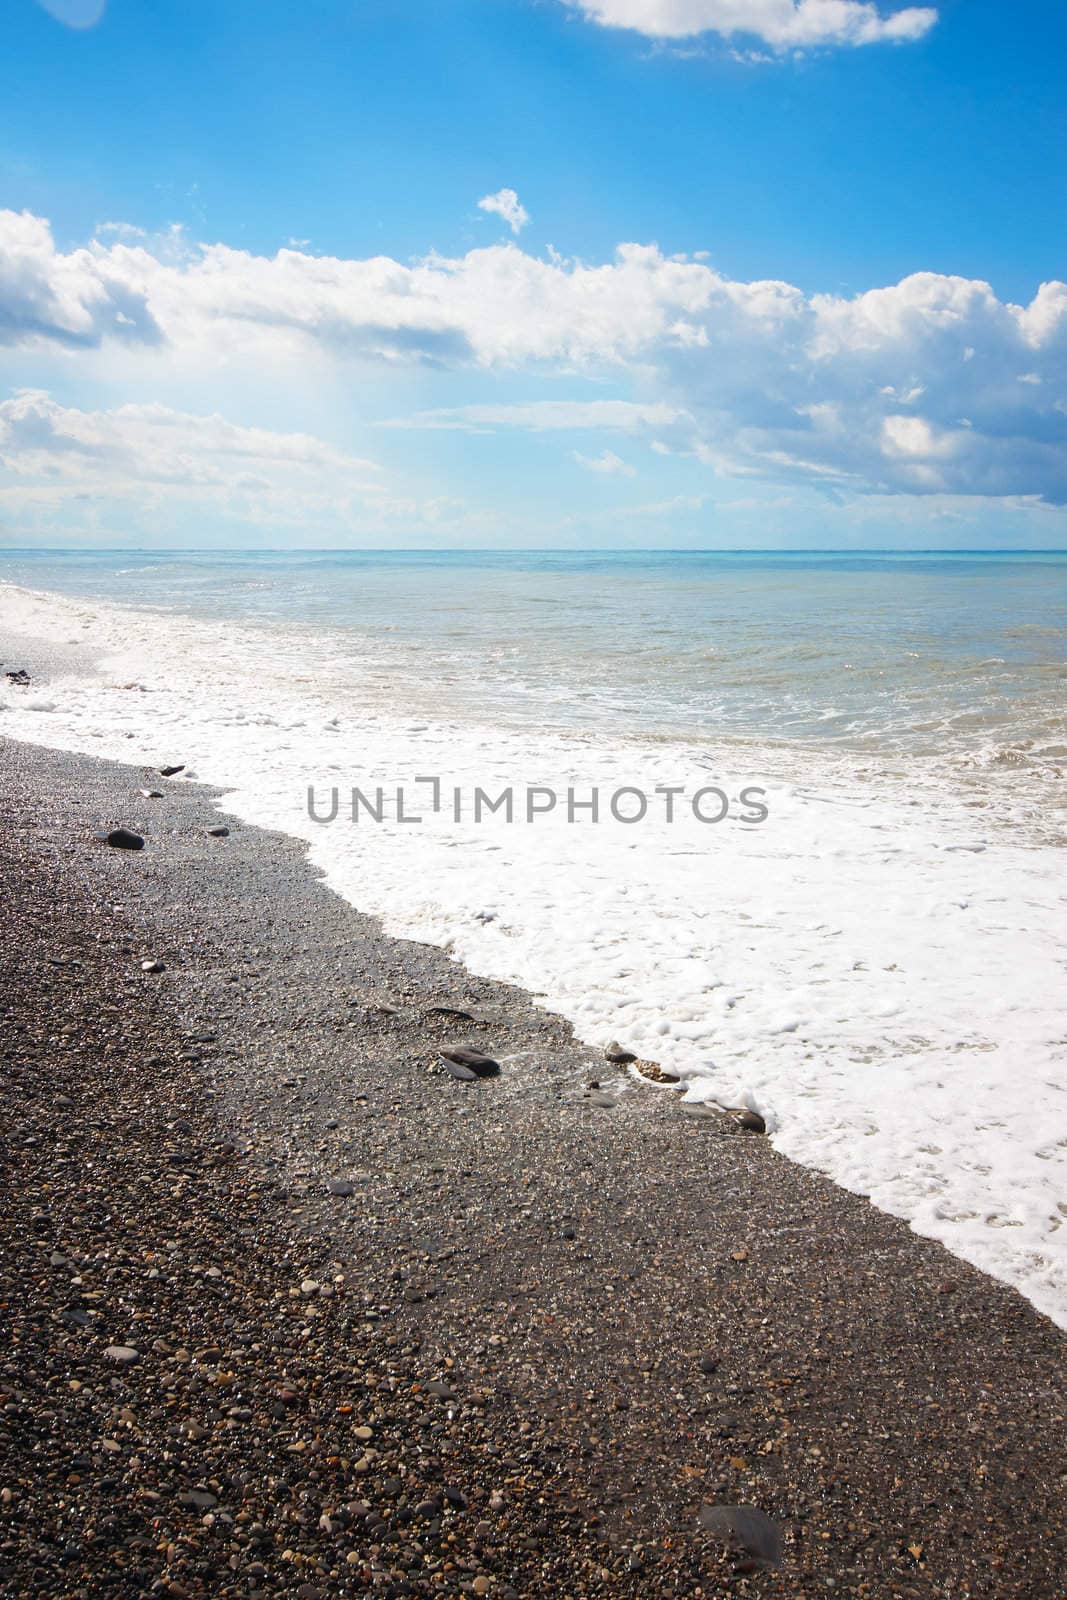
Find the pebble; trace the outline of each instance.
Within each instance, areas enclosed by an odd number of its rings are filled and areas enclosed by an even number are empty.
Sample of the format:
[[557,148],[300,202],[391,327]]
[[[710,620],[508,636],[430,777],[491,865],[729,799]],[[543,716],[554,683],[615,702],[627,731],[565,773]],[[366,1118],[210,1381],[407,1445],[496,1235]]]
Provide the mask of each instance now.
[[149,958],[141,961],[141,969],[146,973],[159,973],[165,971],[165,963],[161,960],[157,958]]
[[178,1498],[180,1504],[199,1510],[207,1510],[212,1509],[218,1505],[218,1497],[210,1491],[196,1489],[181,1491]]
[[501,1071],[499,1062],[477,1049],[470,1047],[460,1046],[441,1051],[442,1058],[448,1065],[464,1067],[478,1077],[488,1077],[497,1075]]
[[781,1566],[783,1552],[783,1533],[779,1525],[758,1508],[744,1505],[720,1505],[704,1503],[698,1514],[698,1522],[705,1531],[719,1538],[741,1553],[742,1558],[737,1567],[737,1572],[748,1572]]
[[185,770],[184,764],[163,765],[158,769],[162,776],[166,777],[170,777],[178,774]]
[[206,831],[208,836],[218,838],[225,838],[229,836],[230,832],[229,827],[222,825],[209,827]]
[[443,1056],[442,1060],[445,1070],[453,1079],[463,1082],[473,1082],[478,1081],[478,1074],[468,1067]]
[[355,1192],[354,1186],[349,1180],[341,1179],[329,1179],[326,1186],[328,1193],[334,1196],[345,1198],[351,1197]]
[[766,1123],[761,1114],[749,1108],[739,1107],[737,1108],[728,1108],[730,1116],[734,1119],[740,1129],[761,1134],[766,1133]]
[[625,1048],[617,1041],[613,1040],[606,1047],[604,1053],[605,1059],[616,1065],[628,1065],[638,1059],[635,1053]]
[[108,832],[105,837],[107,844],[113,848],[137,851],[144,847],[145,841],[142,836],[124,827],[119,827]]
[[157,799],[163,797],[163,792],[157,789],[147,788],[141,788],[138,793],[143,797],[149,799]]
[[140,1352],[134,1347],[123,1345],[109,1345],[105,1351],[106,1357],[117,1364],[124,1365],[131,1365],[140,1360]]

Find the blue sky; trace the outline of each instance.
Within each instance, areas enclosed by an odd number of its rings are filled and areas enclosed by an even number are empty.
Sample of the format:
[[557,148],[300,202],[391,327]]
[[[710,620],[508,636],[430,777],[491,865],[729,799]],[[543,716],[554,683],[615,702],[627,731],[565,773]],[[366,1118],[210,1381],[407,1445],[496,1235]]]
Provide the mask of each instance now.
[[833,0],[493,0],[153,0],[8,0],[0,81],[0,540],[13,543],[353,545],[1067,545],[1067,290],[1037,291],[1067,275],[1063,6],[951,0],[934,8]]

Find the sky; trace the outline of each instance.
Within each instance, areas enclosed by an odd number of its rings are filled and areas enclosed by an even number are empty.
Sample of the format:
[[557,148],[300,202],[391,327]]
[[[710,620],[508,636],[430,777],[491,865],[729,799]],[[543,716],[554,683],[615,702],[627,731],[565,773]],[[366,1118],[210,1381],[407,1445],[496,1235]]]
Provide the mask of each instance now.
[[0,544],[116,547],[1067,548],[1067,98],[1061,92],[1067,13],[1060,0],[944,0],[935,7],[845,0],[301,0],[5,0],[0,80]]

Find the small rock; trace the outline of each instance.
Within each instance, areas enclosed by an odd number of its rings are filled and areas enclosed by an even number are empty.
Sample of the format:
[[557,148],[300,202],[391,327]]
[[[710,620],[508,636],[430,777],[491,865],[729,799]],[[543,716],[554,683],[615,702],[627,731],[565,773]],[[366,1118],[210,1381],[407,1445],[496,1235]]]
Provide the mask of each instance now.
[[152,788],[141,788],[138,792],[142,797],[150,799],[163,798],[163,792]]
[[766,1123],[762,1115],[750,1108],[739,1107],[737,1108],[727,1108],[729,1114],[734,1120],[739,1128],[744,1130],[762,1134],[766,1133]]
[[308,1278],[301,1282],[300,1287],[301,1294],[308,1296],[319,1293],[321,1287],[320,1283],[316,1280]]
[[488,1077],[498,1075],[501,1067],[496,1060],[475,1048],[462,1046],[439,1052],[446,1063],[465,1067],[479,1077]]
[[162,776],[166,777],[170,777],[178,774],[185,770],[184,764],[169,765],[162,766],[158,769]]
[[705,1503],[698,1512],[698,1523],[709,1533],[722,1539],[739,1558],[734,1569],[740,1574],[781,1566],[783,1552],[783,1535],[780,1526],[759,1509],[749,1506],[714,1505]]
[[178,1496],[179,1504],[199,1510],[210,1510],[218,1505],[218,1498],[208,1490],[193,1489],[180,1492]]
[[433,1381],[425,1385],[425,1393],[447,1401],[451,1401],[457,1399],[454,1393],[445,1383],[438,1381]]
[[165,971],[165,963],[161,960],[157,958],[149,958],[141,961],[141,969],[146,973],[159,973]]
[[223,825],[220,825],[211,827],[206,830],[208,837],[225,838],[229,836],[230,831],[228,827]]
[[457,1081],[468,1082],[478,1081],[478,1074],[471,1069],[442,1056],[443,1064],[447,1073]]
[[328,1193],[335,1196],[345,1198],[351,1197],[355,1192],[354,1186],[349,1180],[341,1179],[329,1179],[326,1186]]
[[106,843],[113,848],[137,851],[143,849],[145,841],[143,837],[129,829],[122,827],[110,831],[106,835]]
[[641,1077],[651,1082],[664,1085],[677,1084],[680,1080],[678,1076],[667,1071],[655,1062],[643,1059],[637,1059],[632,1063],[634,1071]]
[[617,1041],[613,1040],[606,1047],[604,1053],[606,1059],[610,1062],[617,1065],[627,1065],[637,1060],[636,1054],[626,1049]]
[[25,686],[29,684],[31,680],[26,670],[21,668],[6,671],[5,677],[15,686]]
[[140,1352],[133,1347],[122,1345],[109,1345],[105,1351],[106,1357],[117,1364],[122,1365],[132,1365],[140,1360]]

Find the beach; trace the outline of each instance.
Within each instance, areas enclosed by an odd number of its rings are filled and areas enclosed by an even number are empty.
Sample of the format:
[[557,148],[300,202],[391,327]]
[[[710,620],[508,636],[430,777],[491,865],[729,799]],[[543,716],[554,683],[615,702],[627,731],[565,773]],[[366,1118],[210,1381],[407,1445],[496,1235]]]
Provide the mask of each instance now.
[[820,1171],[1019,1291],[1067,1328],[1067,1098],[1062,1087],[1067,1005],[1063,976],[1064,881],[1062,559],[635,557],[127,557],[9,558],[4,572],[56,587],[2,586],[4,668],[28,668],[28,684],[0,683],[0,726],[10,737],[127,763],[182,767],[174,783],[213,782],[241,821],[301,840],[330,887],[393,936],[440,947],[476,975],[522,987],[596,1053],[614,1039],[673,1073],[687,1105],[750,1105],[783,1155]]
[[888,0],[409,0],[407,5],[19,0],[4,23],[0,294],[0,1600],[1067,1600],[1067,215],[1062,206],[1064,12]]
[[[250,828],[195,782],[7,741],[2,745],[7,1186],[3,1293],[15,1338],[7,1359],[2,1593],[322,1597],[347,1594],[680,1595],[1059,1596],[1064,1562],[1062,1333],[1017,1294],[718,1115],[614,1068],[520,989],[471,974],[434,945],[393,939],[324,884],[295,840]],[[753,1505],[781,1529],[783,1566],[753,1573],[696,1521],[703,1504]],[[449,1077],[438,1054],[460,1040],[500,1060],[500,1076],[470,1083]],[[143,851],[114,850],[92,836],[121,825],[142,833]]]

